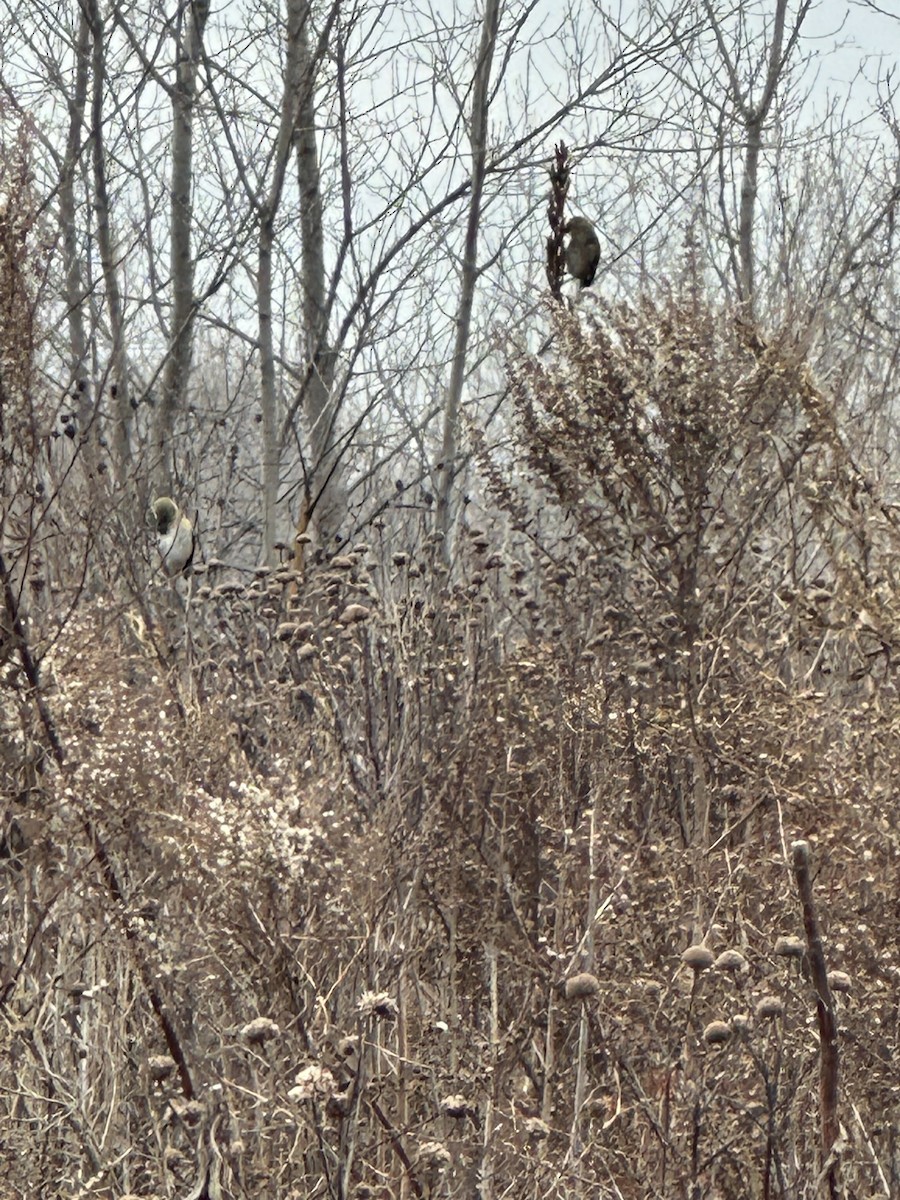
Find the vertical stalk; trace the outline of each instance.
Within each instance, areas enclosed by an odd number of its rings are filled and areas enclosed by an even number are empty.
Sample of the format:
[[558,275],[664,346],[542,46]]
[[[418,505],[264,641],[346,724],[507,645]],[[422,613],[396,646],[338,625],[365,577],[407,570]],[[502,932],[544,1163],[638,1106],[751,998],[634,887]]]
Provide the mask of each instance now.
[[493,1200],[495,1171],[494,1148],[494,1132],[495,1112],[498,1084],[499,1049],[500,1045],[499,1018],[498,955],[496,946],[492,943],[485,947],[485,957],[488,970],[490,1002],[490,1058],[489,1087],[484,1119],[482,1162],[480,1176],[480,1200]]
[[[556,1001],[555,990],[551,988],[548,1000],[548,1010],[544,1057],[544,1073],[541,1112],[541,1118],[545,1124],[549,1124],[552,1116],[554,1084],[556,1065],[555,1047],[557,1030],[559,1022],[558,1005]],[[564,947],[564,916],[565,898],[567,891],[567,868],[564,860],[560,869],[557,888],[556,909],[554,917],[554,950],[556,954],[556,961],[560,961]]]
[[[574,1167],[582,1154],[583,1146],[581,1133],[587,1082],[587,1062],[590,1028],[588,1008],[589,1001],[585,1000],[581,1004],[573,1111],[569,1153]],[[595,795],[590,817],[589,842],[589,888],[584,937],[584,970],[593,973],[595,962],[594,922],[599,906],[599,884],[595,851],[595,834],[598,816],[599,788]]]
[[800,898],[808,949],[810,972],[816,996],[816,1010],[819,1033],[820,1073],[820,1120],[823,1161],[830,1199],[836,1200],[838,1194],[837,1165],[832,1156],[832,1150],[838,1139],[840,1127],[837,1112],[839,1056],[837,1023],[829,984],[821,934],[813,896],[810,869],[810,847],[806,841],[796,841],[791,846],[794,872]]
[[69,124],[64,158],[61,165],[59,183],[59,206],[65,274],[65,293],[72,379],[79,399],[79,420],[89,419],[92,406],[90,395],[87,339],[84,320],[86,297],[81,256],[79,251],[76,215],[75,177],[82,147],[88,86],[88,71],[90,60],[90,27],[86,12],[81,9],[77,32],[74,88],[69,108]]
[[[399,972],[397,1002],[398,1006],[397,1029],[397,1068],[398,1072],[397,1089],[397,1122],[400,1138],[404,1137],[409,1127],[408,1076],[408,1045],[407,980],[408,971],[407,954],[404,947],[401,952]],[[410,1188],[408,1172],[401,1169],[399,1180],[399,1200],[409,1200]]]
[[272,178],[268,193],[260,209],[257,280],[257,303],[263,448],[262,459],[263,499],[263,557],[269,564],[273,562],[276,537],[277,503],[280,469],[280,452],[272,312],[272,267],[275,220],[282,197],[287,167],[297,125],[299,108],[300,40],[308,12],[307,0],[287,0],[287,28],[282,103],[274,157]]
[[486,172],[490,76],[500,17],[500,0],[485,0],[480,46],[474,79],[470,141],[472,152],[472,178],[461,277],[461,287],[456,319],[456,331],[450,379],[446,395],[441,453],[438,468],[436,517],[438,531],[444,535],[442,544],[445,558],[450,559],[450,529],[452,522],[451,492],[458,469],[458,444],[460,411],[475,290],[478,275],[477,256],[483,189]]
[[[296,158],[300,200],[299,211],[302,240],[301,255],[301,299],[305,338],[304,353],[310,367],[304,385],[303,410],[309,438],[310,456],[306,491],[312,510],[304,513],[306,522],[312,515],[321,538],[327,539],[336,534],[345,516],[346,500],[340,482],[337,439],[337,404],[333,393],[335,356],[328,339],[328,308],[324,256],[324,227],[317,139],[315,93],[321,38],[315,54],[310,45],[305,12],[297,30],[298,114],[295,132]],[[325,29],[330,30],[339,10],[335,4]]]
[[765,127],[789,56],[799,36],[801,26],[810,7],[811,0],[804,0],[795,18],[785,47],[787,0],[776,0],[771,40],[768,48],[766,75],[759,101],[754,103],[739,77],[736,61],[729,52],[721,25],[710,0],[704,0],[704,6],[728,77],[730,94],[745,135],[738,219],[738,244],[737,283],[739,296],[748,316],[753,317],[756,294],[754,239],[759,164]]
[[97,240],[105,289],[106,304],[112,341],[111,354],[111,390],[114,400],[111,425],[116,471],[120,482],[124,482],[131,474],[131,436],[133,413],[130,397],[124,330],[123,304],[115,260],[110,220],[110,208],[103,137],[103,100],[106,77],[105,36],[102,18],[97,0],[85,0],[81,14],[88,13],[92,39],[92,92],[91,115],[92,159],[94,183],[94,206]]
[[172,161],[170,191],[170,269],[172,285],[172,302],[168,352],[155,433],[157,460],[153,465],[158,490],[171,491],[175,472],[173,437],[175,418],[182,405],[192,359],[194,312],[194,264],[191,241],[193,212],[192,207],[193,121],[196,96],[196,83],[204,28],[209,12],[209,0],[188,0],[179,15],[176,49],[177,62],[175,83],[172,94],[173,123],[172,130]]

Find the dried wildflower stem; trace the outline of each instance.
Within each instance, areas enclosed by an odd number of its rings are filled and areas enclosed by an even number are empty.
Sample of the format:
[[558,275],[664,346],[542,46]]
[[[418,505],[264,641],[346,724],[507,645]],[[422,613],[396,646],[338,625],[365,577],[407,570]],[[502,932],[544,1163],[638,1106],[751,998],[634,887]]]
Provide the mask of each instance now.
[[423,1189],[414,1171],[413,1166],[399,1133],[378,1103],[374,1098],[370,1098],[369,1102],[373,1113],[386,1132],[391,1145],[394,1151],[404,1168],[410,1183],[414,1195],[418,1198],[423,1197]]
[[498,957],[496,945],[490,943],[485,948],[488,970],[490,994],[490,1072],[489,1091],[485,1110],[480,1194],[481,1200],[493,1200],[494,1192],[495,1162],[494,1113],[498,1080],[498,1063],[500,1047]]
[[546,271],[551,294],[557,302],[562,302],[562,284],[564,269],[563,241],[565,222],[565,207],[569,183],[568,149],[561,141],[554,149],[554,164],[550,170],[551,189],[548,205],[548,221],[551,231],[546,243],[547,257]]
[[342,1155],[341,1184],[341,1195],[347,1197],[351,1192],[351,1181],[355,1164],[362,1119],[363,1099],[366,1091],[367,1079],[367,1064],[370,1052],[368,1035],[362,1030],[359,1042],[359,1052],[356,1065],[356,1074],[351,1087],[351,1109],[343,1131],[344,1137]]
[[[409,1058],[407,1015],[408,965],[405,947],[401,952],[397,993],[397,1121],[401,1131],[405,1132],[409,1127],[408,1064]],[[399,1200],[408,1200],[409,1194],[408,1175],[401,1173],[399,1181]]]
[[[455,1076],[459,1069],[459,1056],[458,1033],[460,1027],[458,981],[458,904],[453,903],[447,912],[448,940],[447,963],[448,1012],[449,1025],[452,1035],[450,1046],[450,1072]],[[454,864],[454,894],[458,895],[459,864],[457,860]]]
[[[134,954],[139,974],[152,1009],[157,1018],[169,1053],[176,1065],[184,1097],[189,1100],[194,1099],[195,1091],[182,1044],[164,999],[158,988],[139,933],[130,916],[126,915],[124,927],[126,938]],[[121,912],[125,912],[127,906],[123,892],[106,846],[92,822],[85,818],[85,829],[91,840],[108,892]]]
[[[557,1067],[555,1049],[559,1015],[555,992],[552,987],[549,994],[544,1057],[543,1090],[541,1109],[541,1118],[545,1124],[550,1125],[552,1119],[554,1082]],[[564,940],[565,922],[565,898],[568,890],[567,865],[565,859],[560,867],[557,885],[556,907],[554,915],[554,940],[553,945],[556,963],[560,961]]]
[[837,1113],[838,1065],[837,1025],[828,980],[820,929],[813,899],[810,871],[810,849],[807,841],[795,841],[791,847],[794,873],[801,902],[812,979],[816,994],[816,1005],[820,1044],[820,1113],[823,1159],[826,1163],[829,1195],[834,1198],[838,1195],[837,1164],[831,1153],[840,1131]]
[[867,1129],[863,1122],[856,1104],[851,1102],[850,1106],[869,1153],[878,1176],[885,1196],[890,1197],[891,1193],[887,1177],[878,1158]]
[[[590,1020],[587,1002],[581,1004],[576,1071],[576,1077],[569,1151],[573,1164],[580,1158],[583,1148],[581,1130],[587,1083],[587,1059],[589,1047]],[[599,822],[598,808],[600,789],[596,789],[590,817],[589,844],[589,892],[584,936],[582,940],[585,946],[584,971],[593,972],[595,964],[595,949],[594,924],[599,908],[599,888],[596,858],[596,833]]]

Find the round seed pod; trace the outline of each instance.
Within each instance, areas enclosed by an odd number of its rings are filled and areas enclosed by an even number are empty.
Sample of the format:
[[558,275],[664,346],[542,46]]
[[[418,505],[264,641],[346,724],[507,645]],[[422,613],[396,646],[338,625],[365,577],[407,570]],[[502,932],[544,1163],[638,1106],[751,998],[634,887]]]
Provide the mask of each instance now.
[[460,1094],[455,1094],[443,1098],[440,1102],[439,1106],[442,1112],[451,1117],[459,1119],[468,1116],[473,1110],[466,1098]]
[[269,1039],[279,1036],[281,1031],[277,1023],[267,1017],[259,1017],[252,1020],[241,1029],[241,1037],[250,1044],[262,1045]]
[[366,606],[359,604],[350,604],[346,606],[338,619],[341,624],[346,625],[357,623],[366,620],[370,615],[370,611]]
[[728,949],[724,951],[715,959],[714,966],[717,970],[731,972],[736,972],[744,969],[747,965],[747,961],[743,955],[738,951],[733,949]]
[[153,1055],[148,1060],[148,1066],[151,1078],[156,1082],[160,1082],[172,1075],[175,1069],[175,1062],[167,1055]]
[[731,1027],[728,1022],[720,1020],[714,1020],[705,1027],[703,1033],[704,1040],[711,1045],[718,1045],[725,1044],[730,1039],[732,1032]]
[[713,965],[715,957],[712,951],[701,943],[687,948],[681,955],[682,963],[696,972],[702,971]]
[[784,1010],[784,1004],[780,997],[768,995],[761,998],[756,1005],[755,1012],[758,1019],[772,1019],[783,1016]]
[[599,990],[599,980],[592,974],[586,972],[569,977],[565,982],[565,999],[584,999],[597,994]]
[[846,993],[851,991],[852,984],[850,976],[845,972],[838,970],[833,970],[827,973],[828,982],[830,989],[834,992],[841,992]]
[[795,936],[781,936],[776,941],[774,948],[774,953],[779,956],[790,958],[802,958],[805,952],[806,948],[804,941],[800,938]]

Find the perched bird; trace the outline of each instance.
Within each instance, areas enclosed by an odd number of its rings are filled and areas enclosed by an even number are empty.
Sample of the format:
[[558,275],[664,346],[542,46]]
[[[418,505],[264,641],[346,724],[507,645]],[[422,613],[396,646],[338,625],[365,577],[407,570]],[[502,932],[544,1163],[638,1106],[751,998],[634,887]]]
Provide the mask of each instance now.
[[564,231],[570,236],[565,251],[565,262],[569,273],[579,281],[582,287],[589,287],[594,279],[600,256],[600,245],[594,226],[589,220],[583,217],[574,217],[567,222]]
[[163,497],[153,501],[149,509],[157,531],[157,544],[165,573],[171,577],[181,573],[189,567],[194,553],[194,536],[192,524],[170,497]]

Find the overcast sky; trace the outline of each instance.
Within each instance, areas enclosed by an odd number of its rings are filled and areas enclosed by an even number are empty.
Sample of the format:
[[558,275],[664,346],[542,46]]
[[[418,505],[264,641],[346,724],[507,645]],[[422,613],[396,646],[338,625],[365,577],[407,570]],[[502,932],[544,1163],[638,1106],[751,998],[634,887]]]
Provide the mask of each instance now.
[[[867,59],[864,66],[865,75],[871,80],[888,68],[896,65],[900,54],[900,0],[876,0],[883,12],[858,3],[848,4],[847,0],[821,0],[810,13],[804,26],[808,46],[820,45],[822,60],[818,82],[820,90],[845,94],[858,75],[861,56]],[[889,16],[887,10],[896,6],[898,16]]]

